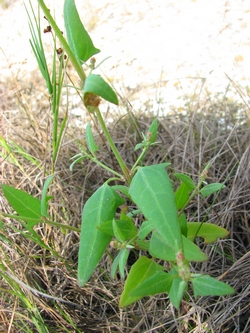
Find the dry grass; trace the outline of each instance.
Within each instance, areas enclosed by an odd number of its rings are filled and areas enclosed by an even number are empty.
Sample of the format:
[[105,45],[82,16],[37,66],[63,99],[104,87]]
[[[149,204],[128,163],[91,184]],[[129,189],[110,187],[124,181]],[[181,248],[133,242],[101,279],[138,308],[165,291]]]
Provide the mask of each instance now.
[[[1,248],[1,274],[0,287],[1,293],[0,332],[38,332],[33,319],[40,320],[41,332],[223,332],[247,333],[250,329],[249,316],[250,238],[249,234],[250,202],[250,129],[241,116],[246,110],[246,105],[227,101],[225,97],[213,100],[208,97],[198,103],[186,98],[186,109],[181,112],[172,109],[171,115],[160,118],[159,145],[149,152],[144,164],[170,161],[172,165],[171,171],[188,173],[195,180],[208,162],[213,161],[208,174],[208,182],[226,182],[227,188],[215,198],[202,199],[192,202],[186,213],[190,221],[205,220],[222,226],[230,230],[230,237],[208,246],[200,245],[210,258],[208,262],[197,265],[200,270],[214,276],[219,276],[235,288],[236,294],[226,297],[203,297],[194,299],[192,294],[177,312],[171,305],[166,295],[146,298],[123,310],[118,307],[119,296],[124,282],[109,278],[110,259],[106,256],[85,288],[79,288],[76,278],[77,256],[79,240],[79,234],[43,225],[38,226],[36,230],[47,245],[48,249],[27,238],[18,222],[8,219],[2,219],[3,225],[0,224]],[[36,75],[33,82],[18,82],[14,80],[1,84],[1,131],[12,150],[1,162],[1,182],[23,189],[39,197],[51,163],[50,136],[51,121],[49,103]],[[51,190],[54,197],[49,211],[55,221],[80,228],[82,205],[91,194],[109,175],[89,162],[76,165],[73,172],[69,172],[70,158],[79,152],[74,139],[83,140],[82,128],[76,127],[72,115],[56,166],[56,178]],[[118,115],[110,127],[116,143],[128,164],[132,165],[136,157],[133,147],[138,142],[140,134],[150,124],[150,115],[146,117],[134,111],[134,117]],[[100,159],[113,167],[115,163],[105,143],[101,141]],[[1,197],[2,212],[12,212],[5,199]],[[33,157],[33,161],[20,154],[20,147]]]

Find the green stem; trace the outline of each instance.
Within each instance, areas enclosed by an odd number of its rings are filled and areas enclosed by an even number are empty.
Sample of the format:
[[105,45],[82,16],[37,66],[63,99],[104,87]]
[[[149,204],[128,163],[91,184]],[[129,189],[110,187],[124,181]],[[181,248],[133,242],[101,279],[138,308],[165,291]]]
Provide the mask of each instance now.
[[120,174],[107,166],[98,160],[97,158],[89,157],[91,160],[100,166],[104,169],[110,172],[119,177],[119,179],[122,179],[123,178],[122,174]]
[[[46,6],[43,0],[37,0],[47,19],[53,29],[63,48],[65,52],[66,52],[78,74],[83,84],[84,84],[86,77],[86,76],[81,66],[75,57],[68,44],[63,36],[61,31],[58,27],[56,23],[51,15],[49,10]],[[124,176],[128,184],[130,184],[131,180],[130,172],[118,151],[108,131],[101,114],[98,108],[96,111],[97,117],[103,130],[109,144],[120,166]]]
[[134,164],[131,170],[131,174],[132,176],[134,172],[139,163],[144,157],[149,148],[149,145],[148,145],[144,147],[141,153]]
[[70,230],[71,231],[75,231],[79,233],[80,231],[80,229],[75,227],[63,224],[59,222],[49,221],[50,220],[45,220],[40,222],[43,223],[53,226],[58,227],[64,229]]
[[73,66],[76,70],[82,82],[84,83],[86,76],[80,64],[74,55],[70,48],[61,31],[57,25],[55,21],[51,15],[49,10],[46,6],[43,0],[37,0],[47,19],[54,31],[62,46],[62,47],[70,59]]
[[63,224],[59,222],[56,222],[48,220],[45,218],[41,218],[35,219],[27,217],[14,215],[8,214],[1,212],[1,216],[5,217],[6,218],[11,218],[16,220],[25,221],[27,224],[26,220],[29,220],[33,222],[33,224],[32,228],[39,223],[44,223],[53,226],[69,230],[73,231],[80,232],[80,229],[75,227]]
[[109,132],[104,121],[100,111],[99,108],[95,108],[97,109],[95,110],[97,118],[100,124],[106,138],[117,160],[120,166],[126,181],[129,185],[131,181],[131,177],[130,172],[120,154],[117,149]]

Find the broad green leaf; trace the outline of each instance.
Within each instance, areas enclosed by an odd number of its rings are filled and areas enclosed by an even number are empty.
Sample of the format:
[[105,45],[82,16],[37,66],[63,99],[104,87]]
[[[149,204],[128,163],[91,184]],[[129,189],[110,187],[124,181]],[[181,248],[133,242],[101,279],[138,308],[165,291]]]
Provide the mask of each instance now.
[[217,280],[213,278],[208,275],[201,275],[196,277],[195,277],[191,280],[193,287],[194,291],[194,295],[195,297],[200,296],[216,296],[229,295],[234,293],[235,292],[233,288],[225,283]]
[[129,188],[127,186],[121,185],[115,185],[111,187],[116,191],[118,191],[125,195],[127,198],[131,199],[130,195],[129,194]]
[[[150,240],[149,251],[149,252],[153,257],[164,260],[176,262],[176,254],[172,248],[168,246],[164,239],[159,233],[155,232],[154,231]],[[201,262],[207,260],[207,256],[199,249],[200,248],[188,239],[186,237],[182,236],[182,237],[184,252],[185,259],[189,261]]]
[[148,241],[137,239],[135,242],[135,247],[142,250],[147,250],[148,252],[149,248],[149,241]]
[[218,238],[225,238],[229,233],[226,229],[210,223],[192,222],[188,222],[187,225],[188,230],[187,234],[187,238],[191,240],[193,242],[196,236],[204,238],[205,242],[207,244],[215,242]]
[[17,213],[21,216],[29,218],[40,219],[41,215],[41,202],[39,199],[35,198],[31,195],[19,189],[14,188],[10,186],[3,184],[2,187],[5,196],[9,203]]
[[124,201],[110,186],[105,183],[90,197],[83,208],[80,238],[80,243],[78,261],[78,277],[79,285],[83,286],[89,279],[100,260],[106,248],[110,241],[112,236],[105,234],[96,228],[97,226],[108,220],[112,220],[115,216],[116,210]]
[[159,265],[152,260],[144,256],[141,256],[135,263],[131,268],[125,283],[123,292],[120,299],[120,307],[123,308],[135,302],[141,298],[140,296],[130,296],[131,292],[137,288],[143,281],[149,278],[154,275],[157,271],[161,271],[165,268],[163,266]]
[[88,148],[90,152],[94,157],[95,153],[99,148],[95,143],[94,137],[91,129],[90,123],[88,123],[86,127],[86,140]]
[[65,0],[64,5],[64,20],[66,31],[68,43],[73,53],[80,61],[85,62],[91,57],[96,54],[100,52],[100,50],[94,47],[93,43],[89,35],[83,25],[81,21],[77,10],[75,4],[75,0]]
[[142,240],[146,238],[151,231],[152,233],[153,228],[149,221],[144,221],[140,227],[138,237]]
[[154,275],[145,280],[136,288],[130,293],[130,296],[134,296],[141,297],[152,295],[151,296],[161,293],[165,293],[163,292],[169,293],[172,284],[173,278],[173,276],[163,271],[157,271]]
[[136,236],[137,234],[137,229],[134,224],[131,220],[124,221],[120,220],[117,220],[113,219],[112,223],[114,234],[114,235],[118,241],[123,242],[132,238]]
[[189,189],[192,190],[195,188],[195,183],[193,181],[188,175],[180,173],[174,173],[174,176],[180,180],[185,184],[186,184]]
[[156,139],[157,135],[158,127],[159,124],[157,119],[154,119],[147,132],[147,137],[149,138],[149,142],[152,143],[154,143]]
[[190,190],[188,186],[184,183],[182,182],[181,184],[175,193],[176,202],[176,206],[178,210],[184,208],[187,202],[188,202]]
[[84,95],[85,105],[88,106],[86,103],[86,97],[88,93],[91,93],[95,95],[99,96],[108,101],[116,105],[118,105],[118,99],[114,91],[110,86],[101,76],[94,74],[90,74],[86,79],[84,86]]
[[97,229],[106,234],[110,236],[114,236],[113,225],[113,220],[109,220],[109,221],[104,222],[101,224],[97,226]]
[[164,239],[170,248],[176,253],[182,249],[182,241],[180,228],[175,201],[175,195],[173,191],[171,182],[166,171],[166,166],[169,164],[161,164],[143,167],[140,167],[132,180],[129,192],[134,202],[135,202],[146,218]]
[[170,247],[168,245],[163,238],[158,232],[153,232],[149,243],[149,252],[151,256],[156,258],[168,261],[172,261],[175,262],[176,260],[176,255],[174,250]]
[[187,238],[183,236],[182,237],[183,241],[184,253],[185,258],[189,261],[200,262],[206,261],[208,258],[205,253],[201,251],[199,247]]
[[204,196],[202,197],[206,197],[226,187],[224,184],[217,183],[214,183],[207,185],[200,190],[200,193]]
[[183,297],[183,295],[187,287],[187,282],[178,277],[176,278],[173,279],[173,280],[169,294],[169,297],[172,304],[178,309],[179,309],[181,301]]
[[120,220],[127,221],[130,223],[134,224],[133,221],[133,219],[125,213],[129,212],[128,211],[128,207],[126,205],[122,210],[120,214]]
[[49,217],[48,212],[47,214],[48,208],[48,201],[53,197],[51,196],[47,196],[47,192],[50,184],[53,179],[53,177],[55,176],[51,175],[46,180],[44,184],[42,192],[41,205],[41,215],[47,217]]
[[137,229],[132,221],[126,220],[128,221],[120,220],[116,220],[114,219],[110,221],[107,221],[98,226],[97,225],[98,231],[99,230],[104,233],[111,236],[115,236],[120,242],[123,242],[132,238],[137,235]]

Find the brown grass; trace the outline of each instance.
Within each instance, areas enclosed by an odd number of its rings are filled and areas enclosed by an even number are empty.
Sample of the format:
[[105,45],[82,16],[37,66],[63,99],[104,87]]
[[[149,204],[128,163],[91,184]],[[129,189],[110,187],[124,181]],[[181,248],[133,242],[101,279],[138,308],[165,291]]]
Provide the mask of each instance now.
[[[41,224],[35,229],[48,246],[47,250],[26,237],[19,222],[11,219],[2,219],[3,226],[0,230],[1,242],[1,274],[0,287],[1,293],[0,332],[26,332],[25,323],[33,332],[37,332],[29,309],[22,301],[26,297],[34,309],[38,309],[47,327],[49,332],[222,332],[239,332],[246,333],[250,331],[249,312],[250,240],[249,232],[250,190],[250,129],[244,120],[246,105],[229,101],[225,96],[212,99],[208,96],[197,102],[186,98],[186,108],[180,112],[173,109],[170,115],[160,118],[159,145],[151,149],[145,160],[145,164],[171,161],[170,176],[173,171],[187,173],[196,181],[200,173],[208,162],[212,161],[207,182],[226,182],[227,187],[215,198],[199,199],[192,202],[186,211],[190,221],[205,220],[227,228],[230,232],[229,237],[207,246],[199,244],[209,257],[208,262],[197,265],[197,269],[228,282],[237,291],[234,295],[226,297],[203,297],[195,299],[192,294],[178,312],[172,307],[166,294],[146,298],[123,310],[118,307],[119,298],[123,285],[122,280],[109,278],[110,260],[106,255],[85,288],[78,287],[76,275],[79,234]],[[23,189],[39,198],[46,174],[50,172],[51,159],[50,140],[51,122],[49,102],[38,77],[34,76],[34,81],[26,82],[8,81],[1,85],[1,133],[11,148],[9,154],[2,148],[1,182]],[[110,176],[88,161],[76,165],[72,173],[69,169],[70,158],[80,151],[73,140],[84,142],[83,129],[75,125],[75,117],[71,116],[56,167],[56,177],[50,192],[54,195],[50,208],[50,214],[55,221],[80,228],[82,208],[89,195]],[[116,116],[110,128],[116,143],[129,166],[137,159],[133,148],[140,138],[140,133],[148,127],[152,118],[133,111],[134,115]],[[111,166],[117,168],[111,153],[101,139],[99,158]],[[13,212],[2,195],[1,200],[2,212]],[[20,150],[17,145],[34,158],[36,165],[20,154]],[[18,291],[24,298],[11,294],[10,289]],[[83,122],[88,119],[83,110]],[[60,112],[65,112],[65,104]]]

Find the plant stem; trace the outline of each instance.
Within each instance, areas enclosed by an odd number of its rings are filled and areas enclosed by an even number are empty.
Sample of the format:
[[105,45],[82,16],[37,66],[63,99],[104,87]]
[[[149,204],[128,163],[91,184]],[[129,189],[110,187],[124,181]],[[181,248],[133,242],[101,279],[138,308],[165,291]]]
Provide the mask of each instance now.
[[120,154],[117,149],[109,132],[107,128],[103,118],[99,109],[100,108],[96,108],[96,110],[95,110],[97,118],[100,124],[106,138],[120,166],[126,181],[129,185],[131,181],[131,177],[130,172]]
[[131,170],[131,171],[132,176],[137,166],[142,159],[145,155],[149,148],[149,145],[146,145],[143,149],[141,153],[134,164]]
[[73,66],[76,70],[83,84],[85,82],[86,76],[82,68],[82,67],[74,55],[70,48],[61,31],[57,25],[55,21],[51,15],[49,10],[46,6],[43,0],[37,0],[39,5],[43,11],[47,19],[54,31],[62,46],[62,47],[70,59]]
[[80,232],[80,229],[69,225],[63,224],[59,222],[50,221],[43,217],[36,219],[28,217],[14,215],[10,214],[6,214],[2,212],[1,213],[1,217],[9,218],[14,219],[20,221],[25,221],[27,224],[26,220],[33,222],[32,228],[33,230],[33,226],[34,226],[39,223],[44,223],[53,226],[69,230],[73,231]]
[[[58,27],[56,23],[51,15],[49,10],[46,6],[43,0],[37,0],[45,15],[48,21],[53,29],[61,44],[65,52],[66,52],[78,74],[83,84],[85,83],[86,75],[83,70],[81,66],[75,57],[68,44],[63,36],[61,31]],[[130,172],[118,151],[116,147],[106,126],[99,109],[96,110],[97,117],[99,121],[108,142],[120,166],[126,181],[130,185],[131,179]]]
[[102,167],[104,169],[111,173],[112,173],[117,176],[121,179],[123,178],[123,175],[115,171],[107,166],[101,162],[96,158],[94,156],[94,158],[90,156],[89,158],[95,163]]

